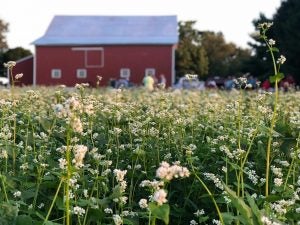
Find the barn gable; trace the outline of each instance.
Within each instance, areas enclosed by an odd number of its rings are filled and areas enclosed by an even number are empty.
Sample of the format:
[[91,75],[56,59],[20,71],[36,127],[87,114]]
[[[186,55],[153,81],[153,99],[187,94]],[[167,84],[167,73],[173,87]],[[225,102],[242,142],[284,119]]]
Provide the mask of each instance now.
[[44,36],[34,41],[33,44],[38,46],[47,45],[84,45],[127,44],[174,44],[178,42],[177,23],[177,16],[55,16],[48,28]]

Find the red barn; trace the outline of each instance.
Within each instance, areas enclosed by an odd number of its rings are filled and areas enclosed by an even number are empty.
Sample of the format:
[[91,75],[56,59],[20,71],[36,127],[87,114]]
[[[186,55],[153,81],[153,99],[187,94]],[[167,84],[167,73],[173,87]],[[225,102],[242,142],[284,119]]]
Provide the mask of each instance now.
[[145,74],[150,73],[154,73],[158,79],[160,74],[164,74],[167,80],[168,85],[174,84],[175,79],[175,46],[178,40],[177,25],[177,20],[176,16],[55,16],[48,28],[44,36],[34,41],[35,49],[35,55],[33,65],[33,85],[53,85],[64,84],[68,86],[73,86],[77,83],[89,83],[95,87],[97,80],[97,75],[102,76],[101,85],[107,85],[111,79],[117,79],[121,77],[129,78],[129,81],[135,84],[141,84]]

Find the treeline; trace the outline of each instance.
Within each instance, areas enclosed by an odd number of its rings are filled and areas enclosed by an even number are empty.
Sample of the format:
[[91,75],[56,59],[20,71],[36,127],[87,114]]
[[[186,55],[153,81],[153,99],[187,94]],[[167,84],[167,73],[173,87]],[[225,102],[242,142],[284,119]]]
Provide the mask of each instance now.
[[264,15],[260,13],[259,18],[253,20],[254,31],[251,35],[252,40],[249,44],[249,49],[240,48],[233,43],[227,43],[224,38],[223,34],[209,31],[200,31],[194,28],[196,21],[187,21],[179,23],[179,39],[178,47],[176,51],[176,76],[180,77],[187,73],[198,74],[200,79],[204,79],[211,76],[215,76],[226,77],[230,75],[237,76],[244,74],[250,74],[262,80],[266,79],[273,74],[273,70],[271,58],[266,53],[266,48],[262,39],[257,35],[258,29],[258,24],[265,22],[274,22],[268,34],[276,41],[275,45],[287,59],[287,60],[281,71],[288,75],[292,75],[299,85],[300,81],[300,17],[300,0],[284,0],[272,18],[268,18]]

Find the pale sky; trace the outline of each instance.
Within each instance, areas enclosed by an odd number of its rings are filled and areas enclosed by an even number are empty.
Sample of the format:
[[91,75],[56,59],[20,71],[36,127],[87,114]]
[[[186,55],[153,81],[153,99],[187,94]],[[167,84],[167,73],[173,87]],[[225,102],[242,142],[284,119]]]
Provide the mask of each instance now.
[[275,13],[277,8],[280,6],[281,0],[0,0],[0,18],[9,24],[9,31],[7,34],[8,47],[13,48],[19,46],[34,51],[34,47],[29,44],[44,34],[50,22],[55,15],[177,15],[178,21],[182,21],[193,20],[197,21],[195,28],[202,31],[207,30],[218,32],[221,31],[224,35],[226,41],[234,43],[241,47],[247,47],[247,42],[251,40],[249,36],[254,30],[252,23],[253,19],[258,18],[260,12],[264,13],[267,17],[271,17]]

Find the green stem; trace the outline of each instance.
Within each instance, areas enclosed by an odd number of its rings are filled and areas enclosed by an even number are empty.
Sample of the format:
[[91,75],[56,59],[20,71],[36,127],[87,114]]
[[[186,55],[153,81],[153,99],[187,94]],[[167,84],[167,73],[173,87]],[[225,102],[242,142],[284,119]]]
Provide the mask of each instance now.
[[300,131],[298,137],[296,140],[297,140],[296,145],[296,151],[294,155],[290,166],[286,177],[284,186],[284,190],[286,190],[286,188],[289,176],[290,176],[291,171],[294,166],[295,159],[297,158],[297,150],[299,146],[300,135]]
[[223,225],[225,225],[224,221],[219,208],[213,196],[213,195],[205,184],[202,180],[196,173],[193,165],[191,165],[192,169],[194,174],[197,179],[201,184],[207,192],[210,197],[211,198],[216,209],[221,223]]
[[62,177],[61,179],[56,192],[50,207],[47,214],[46,219],[45,217],[43,224],[41,225],[43,225],[47,222],[50,215],[55,202],[58,195],[60,189],[63,182],[63,181]]
[[4,176],[2,175],[0,175],[2,185],[5,198],[6,202],[9,202],[7,194],[5,185],[4,180]]
[[[277,110],[278,100],[278,95],[279,97],[278,90],[278,81],[279,80],[275,79],[275,97],[273,111],[269,133],[267,145],[266,160],[266,179],[265,192],[265,196],[268,197],[269,193],[269,181],[270,171],[271,151],[271,145],[273,137],[273,133],[275,125],[276,119]],[[275,60],[273,50],[272,52],[272,48],[268,43],[268,41],[266,37],[265,36],[264,40],[270,52],[272,58],[275,76],[278,73]]]

